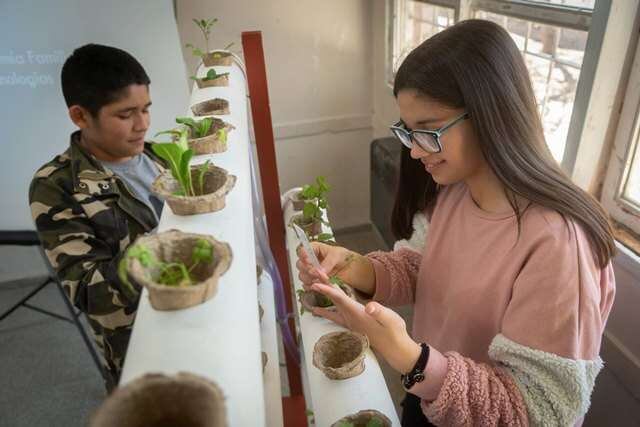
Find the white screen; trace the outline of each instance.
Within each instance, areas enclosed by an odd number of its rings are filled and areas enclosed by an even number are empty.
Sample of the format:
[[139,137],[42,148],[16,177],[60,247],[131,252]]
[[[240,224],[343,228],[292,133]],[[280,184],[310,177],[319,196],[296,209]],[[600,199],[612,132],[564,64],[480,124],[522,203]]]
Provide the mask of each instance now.
[[68,116],[60,85],[60,73],[64,60],[78,47],[87,43],[106,44],[126,50],[140,61],[151,80],[151,127],[147,135],[147,140],[160,130],[175,126],[174,118],[187,110],[189,97],[187,77],[171,0],[75,0],[0,0],[0,120],[1,126],[0,179],[0,230],[30,230],[34,228],[28,205],[28,186],[36,169],[67,148],[70,134],[75,128]]

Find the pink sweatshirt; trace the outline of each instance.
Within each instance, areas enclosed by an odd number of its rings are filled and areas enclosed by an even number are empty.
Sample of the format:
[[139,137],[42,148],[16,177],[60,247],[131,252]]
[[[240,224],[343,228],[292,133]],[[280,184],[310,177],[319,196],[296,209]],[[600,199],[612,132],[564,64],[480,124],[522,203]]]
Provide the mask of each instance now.
[[436,425],[579,425],[587,410],[596,375],[603,366],[599,354],[602,333],[614,298],[615,284],[612,267],[599,268],[586,235],[580,226],[570,221],[568,226],[557,212],[535,205],[530,206],[522,216],[521,233],[519,237],[515,215],[489,213],[480,209],[472,199],[466,185],[461,183],[442,188],[431,216],[424,250],[420,253],[406,248],[391,252],[374,252],[368,255],[374,265],[376,277],[375,300],[393,306],[414,303],[413,339],[430,345],[431,351],[424,381],[415,385],[409,392],[421,397],[424,414]]

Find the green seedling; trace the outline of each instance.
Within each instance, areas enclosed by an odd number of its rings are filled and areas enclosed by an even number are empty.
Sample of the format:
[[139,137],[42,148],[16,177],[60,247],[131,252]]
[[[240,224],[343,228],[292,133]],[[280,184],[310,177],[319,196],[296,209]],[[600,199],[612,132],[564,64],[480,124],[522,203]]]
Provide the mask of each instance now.
[[[218,74],[215,69],[211,68],[213,69],[209,69],[206,75],[206,76],[201,79],[203,81],[208,81],[223,77],[229,75],[229,72]],[[193,75],[189,77],[193,80],[197,80],[198,78],[194,75]]]
[[[212,27],[218,20],[217,18],[207,19],[209,20],[201,19],[195,19],[194,17],[193,21],[202,33],[205,40],[205,49],[206,47],[205,54],[209,51],[209,39]],[[203,56],[202,54],[197,56]]]
[[171,173],[174,178],[179,183],[180,189],[176,194],[182,196],[196,196],[192,180],[190,161],[194,153],[188,146],[188,131],[185,127],[178,130],[174,129],[160,132],[155,135],[168,134],[174,137],[174,142],[156,142],[151,146],[154,153],[166,161],[170,168]]
[[176,123],[181,124],[186,126],[190,129],[192,138],[201,138],[207,136],[209,133],[213,124],[213,120],[211,117],[207,117],[201,120],[196,120],[192,118],[188,117],[176,117]]
[[[334,305],[333,301],[328,297],[320,293],[316,293],[316,307],[326,308],[330,307]],[[345,288],[347,284],[338,277],[334,275],[329,276],[329,283],[333,286],[340,289],[346,293]],[[296,293],[297,293],[300,309],[300,315],[303,315],[306,311],[302,303],[302,299],[305,293],[305,290],[297,290]]]
[[181,262],[174,262],[166,263],[158,260],[146,246],[139,244],[130,246],[121,260],[118,266],[118,274],[121,281],[132,291],[133,287],[128,279],[127,270],[127,262],[131,259],[137,259],[145,268],[154,269],[158,272],[156,277],[151,279],[158,283],[168,286],[180,287],[189,286],[194,284],[191,274],[195,267],[202,263],[211,263],[213,260],[213,246],[207,239],[198,239],[192,250],[190,268]]
[[324,176],[317,176],[315,184],[309,184],[305,185],[300,193],[300,198],[305,201],[303,208],[303,220],[305,224],[321,222],[327,225],[329,224],[323,219],[322,210],[328,208],[328,203],[326,196],[330,188]]

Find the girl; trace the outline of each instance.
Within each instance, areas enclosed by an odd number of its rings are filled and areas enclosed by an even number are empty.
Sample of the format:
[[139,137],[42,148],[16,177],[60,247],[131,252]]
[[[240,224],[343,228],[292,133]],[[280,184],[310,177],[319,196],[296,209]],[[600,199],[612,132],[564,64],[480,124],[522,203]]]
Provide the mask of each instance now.
[[[392,223],[399,238],[411,236],[413,215],[424,212],[429,222],[426,244],[420,253],[404,246],[392,252],[373,252],[363,257],[345,248],[313,243],[323,268],[316,270],[300,250],[297,267],[304,286],[334,299],[338,312],[317,309],[315,313],[368,336],[373,347],[399,372],[407,392],[402,417],[402,426],[442,425],[579,426],[589,407],[591,391],[603,361],[598,357],[603,329],[613,301],[615,285],[610,261],[614,253],[614,240],[607,216],[596,200],[572,183],[557,165],[547,147],[530,80],[523,58],[508,33],[490,21],[463,21],[425,41],[406,58],[397,73],[394,89],[401,119],[390,129],[405,147]],[[375,301],[363,306],[326,284],[332,273],[371,297]],[[403,319],[386,307],[414,303],[413,331],[409,336]]]

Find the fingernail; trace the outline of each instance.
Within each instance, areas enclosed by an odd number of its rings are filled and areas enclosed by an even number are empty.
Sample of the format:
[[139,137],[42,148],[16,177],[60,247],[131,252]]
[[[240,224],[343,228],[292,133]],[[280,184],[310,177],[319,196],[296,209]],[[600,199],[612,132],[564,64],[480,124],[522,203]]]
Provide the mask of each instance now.
[[371,315],[372,314],[375,312],[375,307],[370,305],[365,308],[366,313]]

